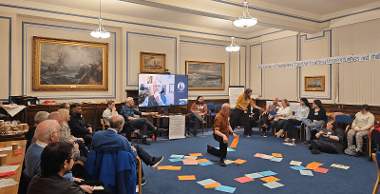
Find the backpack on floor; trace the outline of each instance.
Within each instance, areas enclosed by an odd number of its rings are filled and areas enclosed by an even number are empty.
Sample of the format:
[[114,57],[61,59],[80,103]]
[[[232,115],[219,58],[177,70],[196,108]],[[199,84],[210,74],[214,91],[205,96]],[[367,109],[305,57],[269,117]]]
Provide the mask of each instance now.
[[345,154],[353,156],[356,152],[356,147],[357,146],[353,145],[349,147],[345,150],[344,149]]

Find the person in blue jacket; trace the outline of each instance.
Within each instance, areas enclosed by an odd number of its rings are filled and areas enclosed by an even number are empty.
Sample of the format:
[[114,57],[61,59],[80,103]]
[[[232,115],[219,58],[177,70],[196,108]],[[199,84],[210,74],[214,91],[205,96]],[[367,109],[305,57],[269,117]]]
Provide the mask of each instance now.
[[[135,159],[138,155],[144,163],[152,168],[156,168],[164,158],[163,156],[157,157],[153,157],[150,155],[142,148],[137,145],[132,146],[128,140],[124,136],[116,134],[121,131],[124,125],[124,118],[120,115],[115,116],[111,117],[110,122],[110,128],[104,131],[99,131],[94,134],[91,146],[91,150],[95,150],[99,148],[103,148],[118,149],[131,153]],[[146,183],[145,179],[142,180],[142,186]]]

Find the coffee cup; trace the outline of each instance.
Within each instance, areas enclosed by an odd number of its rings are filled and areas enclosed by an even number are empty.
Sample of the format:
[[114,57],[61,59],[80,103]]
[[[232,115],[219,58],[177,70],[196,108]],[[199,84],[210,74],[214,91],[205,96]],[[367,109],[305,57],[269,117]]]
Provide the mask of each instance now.
[[0,166],[5,166],[7,161],[7,154],[1,154],[0,157]]
[[18,143],[12,143],[12,150],[17,150],[18,148]]
[[292,143],[295,144],[295,139],[292,139]]

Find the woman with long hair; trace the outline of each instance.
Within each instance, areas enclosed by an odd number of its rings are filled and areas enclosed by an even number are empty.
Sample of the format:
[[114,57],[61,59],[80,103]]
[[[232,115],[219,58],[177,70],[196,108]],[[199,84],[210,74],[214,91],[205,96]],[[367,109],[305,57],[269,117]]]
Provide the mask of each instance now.
[[279,131],[276,134],[277,138],[279,138],[284,132],[283,128],[285,124],[288,119],[292,118],[293,113],[292,112],[289,101],[287,99],[283,99],[281,102],[282,107],[279,108],[276,115],[271,115],[270,114],[269,119],[275,118],[274,119],[271,124],[273,130],[276,129]]
[[287,138],[283,141],[288,142],[290,142],[293,138],[292,134],[292,130],[294,125],[301,125],[302,121],[301,120],[308,117],[310,110],[310,105],[307,99],[305,98],[301,98],[300,101],[300,105],[295,112],[294,116],[292,119],[288,119],[283,128],[284,131],[287,131]]
[[306,145],[310,146],[311,140],[312,132],[318,131],[321,126],[325,123],[326,117],[326,111],[322,105],[322,102],[319,100],[314,100],[309,114],[307,118],[305,118],[301,119],[302,123],[304,123],[306,127],[305,126],[306,136],[306,141],[300,144],[302,145]]
[[322,125],[321,130],[317,133],[316,134],[316,139],[312,141],[311,140],[311,144],[310,148],[312,153],[315,154],[319,154],[320,152],[331,153],[342,153],[344,149],[343,139],[345,134],[344,134],[343,130],[339,128],[338,124],[332,119],[330,119],[327,123]]
[[203,96],[198,96],[196,100],[197,101],[193,103],[190,109],[191,115],[191,120],[194,119],[194,136],[197,136],[197,130],[199,127],[199,123],[202,122],[202,124],[206,123],[205,118],[205,117],[207,113],[207,107],[205,103],[204,104]]
[[252,130],[250,125],[250,121],[249,117],[250,113],[248,111],[248,106],[251,106],[251,108],[256,108],[260,110],[264,111],[264,109],[256,105],[251,97],[252,93],[252,90],[248,88],[249,89],[246,89],[244,93],[240,94],[236,102],[236,105],[234,111],[234,115],[231,126],[233,130],[234,130],[241,116],[243,116],[244,128],[244,135],[247,137],[251,138]]

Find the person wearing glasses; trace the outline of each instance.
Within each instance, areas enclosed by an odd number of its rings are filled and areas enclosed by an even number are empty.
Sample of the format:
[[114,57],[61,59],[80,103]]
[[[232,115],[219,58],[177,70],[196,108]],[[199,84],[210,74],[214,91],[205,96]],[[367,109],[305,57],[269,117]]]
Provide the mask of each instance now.
[[64,178],[64,175],[70,172],[74,164],[73,157],[73,145],[65,142],[53,142],[46,146],[43,150],[40,156],[41,158],[40,162],[41,164],[41,172],[34,176],[29,185],[27,194],[28,193],[48,194],[52,193],[59,194],[64,194],[68,193],[73,194],[97,193],[102,194],[107,194],[111,192],[107,189],[101,190],[93,190],[93,188],[88,185],[79,185],[75,183]]
[[144,101],[140,106],[167,106],[171,105],[170,102],[169,98],[165,95],[165,91],[162,82],[158,79],[154,82],[153,87],[153,95],[146,97]]

